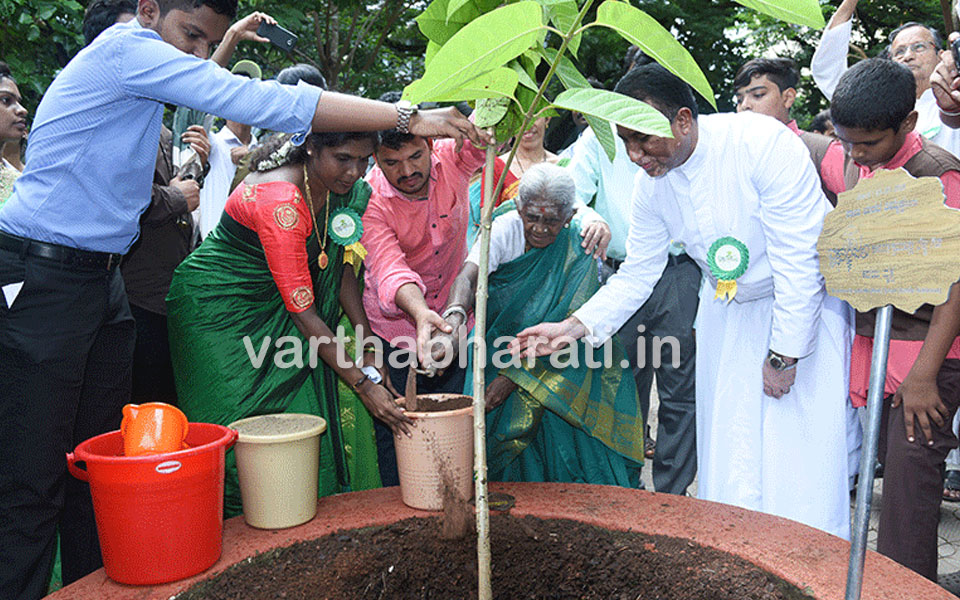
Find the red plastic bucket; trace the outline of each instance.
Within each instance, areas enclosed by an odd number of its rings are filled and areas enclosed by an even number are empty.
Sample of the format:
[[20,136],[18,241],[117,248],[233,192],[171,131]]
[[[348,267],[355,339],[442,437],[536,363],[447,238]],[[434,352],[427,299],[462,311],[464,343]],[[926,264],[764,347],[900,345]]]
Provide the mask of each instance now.
[[[215,424],[191,423],[185,442],[190,449],[154,455],[130,457],[122,456],[123,441],[120,430],[103,434],[85,441],[67,456],[69,470],[77,478],[90,483],[104,566],[107,576],[121,584],[152,585],[175,581],[200,573],[214,564],[221,555],[225,451],[237,440],[237,431]],[[86,471],[78,466],[79,461],[86,464]]]

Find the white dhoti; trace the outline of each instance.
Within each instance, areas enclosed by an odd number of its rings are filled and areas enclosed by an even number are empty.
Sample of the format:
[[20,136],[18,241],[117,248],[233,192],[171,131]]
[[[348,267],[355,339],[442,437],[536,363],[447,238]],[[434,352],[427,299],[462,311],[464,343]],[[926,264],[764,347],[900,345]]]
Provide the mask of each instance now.
[[761,366],[769,351],[773,296],[742,303],[716,300],[709,282],[701,294],[697,338],[697,443],[699,466],[698,497],[786,517],[849,540],[848,450],[846,442],[848,361],[843,351],[849,347],[849,323],[842,307],[823,306],[814,353],[799,360],[796,382],[790,392],[778,400],[763,393]]

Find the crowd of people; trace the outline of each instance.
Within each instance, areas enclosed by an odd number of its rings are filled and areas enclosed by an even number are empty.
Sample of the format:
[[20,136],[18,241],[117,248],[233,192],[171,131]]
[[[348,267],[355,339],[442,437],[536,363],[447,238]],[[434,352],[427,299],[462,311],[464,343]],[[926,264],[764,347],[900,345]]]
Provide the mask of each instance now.
[[[594,483],[685,494],[697,478],[696,496],[790,518],[849,539],[850,495],[858,469],[875,313],[859,313],[826,292],[816,249],[824,218],[842,193],[885,168],[941,179],[947,206],[960,209],[960,77],[936,29],[913,21],[892,32],[884,56],[846,65],[856,0],[843,0],[824,32],[810,70],[830,105],[804,132],[790,116],[801,78],[791,59],[758,57],[743,64],[733,83],[737,113],[703,115],[690,86],[631,47],[615,91],[649,103],[671,123],[670,139],[618,126],[613,161],[587,126],[562,153],[546,150],[547,118],[516,139],[516,157],[508,170],[503,146],[493,168],[505,183],[496,199],[480,193],[485,149],[497,143],[454,107],[419,111],[392,94],[375,101],[329,91],[320,72],[308,65],[291,65],[270,81],[251,60],[230,64],[239,42],[266,42],[255,32],[270,16],[257,12],[236,21],[236,0],[92,0],[82,28],[87,43],[48,87],[29,125],[14,73],[0,62],[0,394],[0,449],[0,598],[42,598],[59,547],[65,584],[101,566],[89,486],[67,475],[65,454],[87,438],[118,428],[123,404],[162,401],[178,405],[192,421],[225,424],[252,415],[295,411],[321,415],[329,424],[321,449],[320,495],[398,484],[394,440],[417,426],[397,400],[413,375],[419,392],[472,393],[472,364],[484,360],[490,480]],[[878,551],[935,581],[939,504],[960,498],[955,417],[960,400],[960,296],[955,284],[945,304],[893,315],[880,455],[884,479]],[[486,340],[471,339],[481,258],[477,237],[480,210],[493,201]],[[216,132],[206,119],[170,130],[162,124],[165,104],[223,118]],[[233,460],[226,472],[225,516],[242,512]],[[657,432],[646,427],[654,378],[659,400]],[[643,460],[653,460],[652,481],[640,481]],[[502,338],[513,363],[496,363]]]

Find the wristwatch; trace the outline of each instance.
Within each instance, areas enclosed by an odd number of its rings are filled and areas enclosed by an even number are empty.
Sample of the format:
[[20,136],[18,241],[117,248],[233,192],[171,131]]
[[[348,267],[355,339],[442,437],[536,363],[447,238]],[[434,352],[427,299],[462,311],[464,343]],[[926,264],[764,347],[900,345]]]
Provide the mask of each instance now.
[[418,111],[418,107],[405,100],[400,100],[395,105],[397,112],[397,122],[396,129],[401,133],[409,133],[409,127],[411,119]]
[[779,371],[784,371],[792,369],[796,367],[798,361],[794,358],[792,363],[788,363],[786,357],[771,350],[768,354],[767,361],[774,370]]

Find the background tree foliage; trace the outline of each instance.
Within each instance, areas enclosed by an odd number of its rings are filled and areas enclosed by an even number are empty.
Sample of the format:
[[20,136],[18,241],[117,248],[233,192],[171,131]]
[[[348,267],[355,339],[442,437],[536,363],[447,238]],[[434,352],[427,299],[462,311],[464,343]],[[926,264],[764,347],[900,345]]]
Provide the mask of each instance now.
[[[300,54],[288,55],[260,44],[242,44],[235,58],[250,58],[259,62],[268,76],[294,62],[311,62],[318,66],[334,88],[374,97],[388,90],[400,90],[422,73],[426,44],[413,19],[425,9],[429,0],[240,0],[240,15],[259,9],[275,16],[282,25],[298,34]],[[787,24],[742,8],[731,0],[630,0],[671,30],[696,59],[717,95],[720,111],[733,109],[731,82],[739,64],[761,54],[793,57],[803,68],[808,66],[821,32]],[[56,73],[83,46],[80,25],[87,0],[0,0],[0,58],[11,65],[31,113]],[[886,44],[887,33],[908,20],[926,22],[944,29],[939,0],[860,0],[853,42],[867,57],[879,54]],[[586,37],[578,54],[580,70],[610,89],[620,75],[626,43],[613,32],[596,32]],[[802,125],[827,104],[805,70],[795,114]],[[839,0],[821,0],[828,20]],[[861,55],[853,49],[851,61]]]

